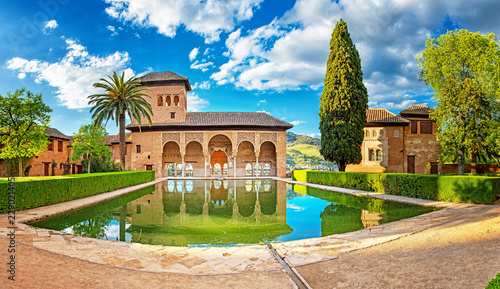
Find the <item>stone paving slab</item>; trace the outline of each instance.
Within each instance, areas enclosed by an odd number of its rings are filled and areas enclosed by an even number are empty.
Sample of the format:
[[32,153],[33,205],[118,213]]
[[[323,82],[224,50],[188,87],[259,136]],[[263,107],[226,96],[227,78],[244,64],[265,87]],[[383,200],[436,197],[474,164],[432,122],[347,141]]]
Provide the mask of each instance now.
[[[16,213],[16,240],[41,249],[68,256],[102,264],[153,272],[167,272],[191,274],[221,274],[256,271],[281,270],[280,266],[269,252],[266,246],[258,245],[223,247],[171,247],[95,239],[47,229],[34,228],[23,223],[95,204],[164,181],[165,177],[149,183],[72,201],[24,211]],[[442,208],[444,209],[415,217],[385,224],[358,231],[324,237],[272,244],[278,253],[293,267],[337,258],[339,254],[372,246],[400,238],[450,221],[471,211],[481,209],[484,205],[457,204],[431,201],[353,190],[296,182],[287,179],[284,181],[355,195],[364,195],[376,198]],[[9,232],[7,215],[3,213],[0,217],[0,237],[6,238]]]

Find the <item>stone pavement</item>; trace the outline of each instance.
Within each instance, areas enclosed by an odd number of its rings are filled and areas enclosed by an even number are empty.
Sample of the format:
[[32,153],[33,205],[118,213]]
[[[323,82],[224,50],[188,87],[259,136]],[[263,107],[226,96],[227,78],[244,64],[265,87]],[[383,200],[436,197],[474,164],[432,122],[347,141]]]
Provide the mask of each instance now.
[[[169,247],[95,239],[52,230],[35,228],[25,224],[30,221],[80,208],[122,195],[164,181],[165,177],[152,182],[90,197],[44,207],[18,212],[16,216],[16,240],[40,249],[96,263],[151,272],[167,272],[193,274],[222,274],[244,272],[257,272],[282,269],[273,257],[266,246],[260,245],[225,247]],[[385,199],[426,206],[439,207],[444,209],[415,217],[377,226],[354,232],[318,238],[272,244],[278,253],[292,266],[298,266],[336,258],[339,254],[372,246],[400,238],[445,223],[469,213],[484,208],[484,205],[476,205],[445,203],[395,196],[296,182],[289,179],[276,179],[279,180],[357,195],[366,195],[374,198]],[[7,215],[0,215],[0,237],[6,238],[9,231]]]

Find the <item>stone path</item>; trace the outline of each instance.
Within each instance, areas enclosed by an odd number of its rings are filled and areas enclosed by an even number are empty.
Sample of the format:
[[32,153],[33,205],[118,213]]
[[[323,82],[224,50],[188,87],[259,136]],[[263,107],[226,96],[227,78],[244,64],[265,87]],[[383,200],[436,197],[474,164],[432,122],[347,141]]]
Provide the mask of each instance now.
[[[64,203],[18,212],[16,216],[16,240],[36,248],[101,264],[152,272],[165,272],[195,274],[220,274],[244,272],[258,272],[282,269],[266,248],[262,245],[227,247],[210,247],[196,248],[147,245],[89,238],[53,230],[35,228],[23,223],[65,212],[107,200],[166,180],[162,178],[149,183]],[[444,209],[415,217],[339,235],[274,244],[274,248],[290,265],[299,266],[336,258],[339,254],[373,246],[393,240],[442,224],[484,207],[480,205],[457,204],[438,202],[345,189],[295,182],[288,179],[277,179],[299,184],[356,195],[366,195],[371,197],[427,206],[439,207]],[[0,237],[7,238],[8,230],[7,214],[0,215]]]

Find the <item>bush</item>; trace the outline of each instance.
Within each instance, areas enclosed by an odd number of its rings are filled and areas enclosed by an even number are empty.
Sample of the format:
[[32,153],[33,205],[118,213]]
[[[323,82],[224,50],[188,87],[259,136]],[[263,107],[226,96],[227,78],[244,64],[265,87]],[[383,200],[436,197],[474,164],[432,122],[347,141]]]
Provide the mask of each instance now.
[[448,202],[459,202],[488,204],[493,202],[500,193],[500,177],[478,176],[463,176],[404,174],[392,174],[341,172],[308,171],[304,170],[300,171],[295,170],[292,175],[293,179],[299,181],[333,186],[352,189],[356,189],[381,193]]
[[[83,174],[49,177],[36,177],[16,178],[15,186],[16,206],[16,210],[22,210],[59,203],[115,190],[151,181],[155,179],[154,171],[125,171],[127,172],[105,173]],[[9,188],[9,184],[5,179],[0,181],[0,213],[6,213],[8,210]]]
[[492,280],[491,280],[485,289],[500,289],[500,273],[498,273],[496,277]]

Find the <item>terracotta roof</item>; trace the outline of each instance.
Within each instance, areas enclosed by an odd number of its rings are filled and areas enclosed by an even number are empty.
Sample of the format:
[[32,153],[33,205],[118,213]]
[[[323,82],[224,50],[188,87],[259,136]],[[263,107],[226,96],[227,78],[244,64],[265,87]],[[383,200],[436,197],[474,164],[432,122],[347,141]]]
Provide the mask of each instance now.
[[[105,140],[104,144],[108,146],[114,144],[119,144],[119,134],[115,135],[110,135],[106,136],[106,140]],[[131,143],[131,133],[125,133],[126,144],[127,143]]]
[[386,109],[378,108],[374,108],[376,109],[367,109],[366,113],[367,115],[367,124],[374,124],[378,123],[391,124],[399,124],[406,125],[410,123],[410,121],[391,112]]
[[49,128],[47,129],[43,132],[51,137],[67,140],[71,140],[71,137],[65,135],[58,130],[54,128]]
[[421,115],[428,116],[432,109],[426,105],[416,104],[406,109],[400,112],[400,115]]
[[[202,128],[213,127],[225,127],[229,128],[234,127],[265,127],[267,128],[272,127],[276,128],[289,129],[293,127],[293,125],[272,116],[266,113],[254,112],[197,112],[193,113],[187,113],[185,122],[167,123],[154,123],[152,127],[155,128],[165,127],[163,128],[174,127],[198,127]],[[136,124],[130,124],[125,128],[131,129],[140,127]],[[149,124],[143,124],[142,129],[148,128]]]
[[148,83],[155,82],[176,81],[183,81],[186,85],[188,91],[192,91],[189,81],[189,79],[185,77],[171,71],[165,71],[163,72],[153,72],[141,77],[140,79],[143,84],[145,85]]

